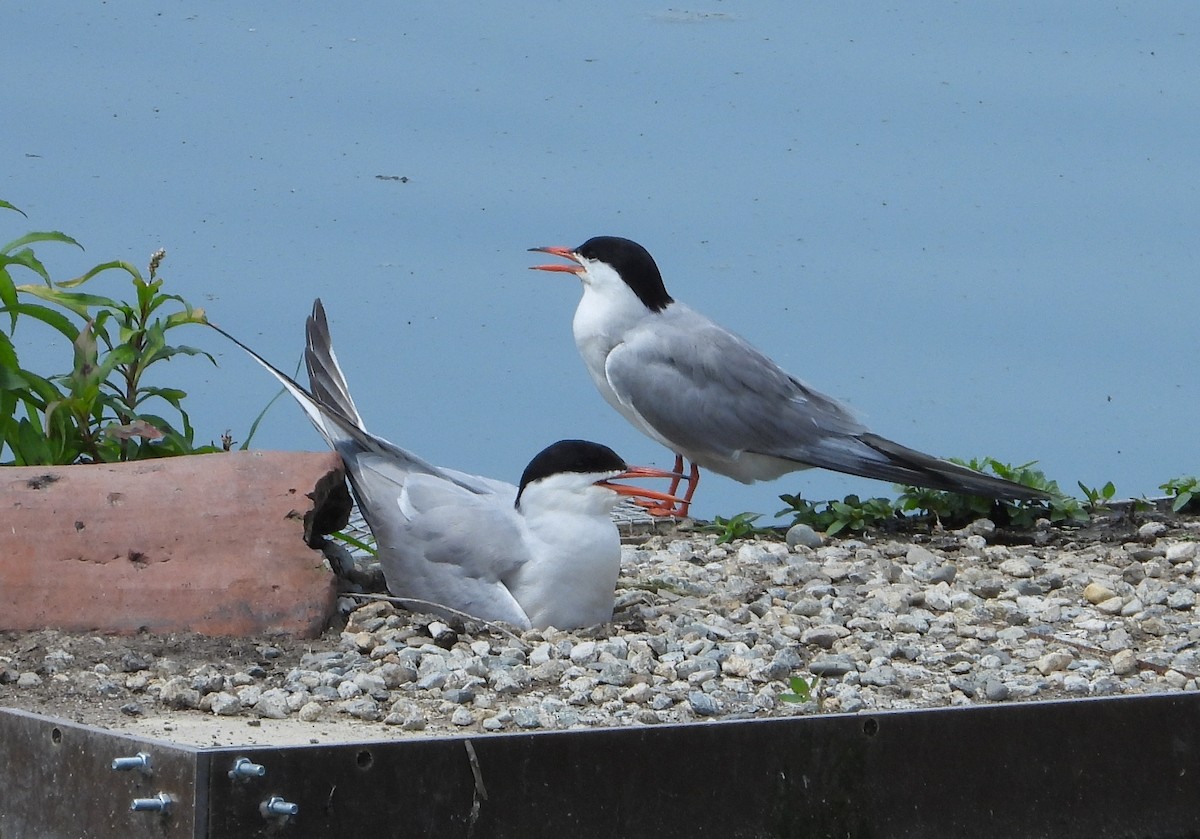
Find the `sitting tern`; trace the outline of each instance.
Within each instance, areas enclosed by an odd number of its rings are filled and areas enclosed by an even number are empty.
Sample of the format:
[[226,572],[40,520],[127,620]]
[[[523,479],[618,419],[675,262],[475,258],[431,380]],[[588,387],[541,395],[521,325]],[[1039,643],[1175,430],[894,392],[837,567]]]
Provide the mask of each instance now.
[[297,401],[323,438],[343,458],[355,499],[375,539],[388,589],[396,596],[444,606],[479,619],[504,621],[522,628],[555,626],[562,629],[601,624],[611,620],[620,559],[620,539],[610,513],[623,494],[661,504],[680,500],[660,492],[611,482],[615,479],[676,477],[662,470],[629,466],[608,447],[588,441],[562,439],[537,454],[525,469],[518,486],[433,465],[410,452],[366,431],[333,350],[323,305],[317,300],[307,321],[305,359],[311,391],[307,390],[232,336],[214,326],[272,373]]
[[[663,506],[653,511],[662,515],[686,516],[701,466],[745,483],[774,479],[793,471],[817,467],[860,476],[997,499],[1042,499],[1046,494],[909,448],[870,432],[845,405],[790,375],[748,342],[670,296],[655,261],[643,246],[624,238],[601,235],[576,248],[554,246],[529,249],[569,259],[571,264],[535,265],[532,269],[576,274],[582,282],[582,295],[573,319],[574,338],[591,378],[606,401],[637,428],[676,453],[675,471],[682,476],[684,458],[691,461],[688,489],[679,507]],[[678,478],[668,492],[676,493]]]

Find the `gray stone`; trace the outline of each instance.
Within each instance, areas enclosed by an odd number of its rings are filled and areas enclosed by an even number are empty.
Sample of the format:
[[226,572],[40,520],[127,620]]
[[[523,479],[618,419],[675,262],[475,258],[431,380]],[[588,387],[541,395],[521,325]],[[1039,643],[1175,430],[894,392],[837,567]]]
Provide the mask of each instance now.
[[687,696],[688,704],[695,713],[700,716],[712,716],[718,714],[720,710],[719,705],[715,699],[707,694],[699,691],[690,691]]
[[992,678],[986,681],[984,687],[984,695],[990,701],[1004,701],[1010,696],[1010,689],[1005,683],[997,679]]
[[785,538],[787,544],[793,548],[798,545],[814,549],[821,547],[824,543],[823,537],[807,524],[797,523],[788,529]]
[[841,655],[825,656],[813,661],[809,666],[810,671],[815,675],[826,677],[840,676],[850,672],[856,671],[855,665],[849,656]]
[[241,701],[234,695],[230,693],[222,691],[205,697],[208,702],[209,709],[214,715],[221,716],[230,716],[238,714],[242,709]]

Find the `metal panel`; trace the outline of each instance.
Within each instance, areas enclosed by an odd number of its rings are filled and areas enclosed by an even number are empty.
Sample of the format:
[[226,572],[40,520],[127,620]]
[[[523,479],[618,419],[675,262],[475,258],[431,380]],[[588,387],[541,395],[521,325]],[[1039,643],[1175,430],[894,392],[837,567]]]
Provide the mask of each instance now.
[[[195,755],[190,749],[125,736],[48,717],[6,709],[0,715],[0,839],[108,839],[115,837],[134,839],[183,839],[196,836],[195,813],[207,813],[207,802],[196,798]],[[152,799],[164,792],[174,800],[165,812],[130,810],[134,798]],[[132,769],[121,771],[112,769],[113,758],[133,756],[140,752],[149,755],[149,770]]]
[[[1125,698],[586,731],[412,739],[287,747],[191,748],[151,742],[19,712],[0,711],[0,839],[32,837],[209,837],[215,839],[258,837],[536,837],[655,837],[839,837],[1165,839],[1200,837],[1200,693]],[[168,816],[129,812],[129,800],[162,790],[179,797]],[[155,775],[111,771],[112,757],[149,751]],[[263,767],[264,775],[228,776],[239,756]],[[274,798],[299,808],[294,815],[264,813],[264,803]]]
[[[321,837],[349,835],[536,839],[540,837],[688,837],[940,837],[1094,839],[1137,837],[1200,837],[1200,694],[1159,696],[628,729],[463,737],[270,749],[207,751],[213,838],[258,836]],[[232,785],[224,773],[239,754],[267,767],[265,777]],[[298,814],[267,823],[257,809],[272,794],[298,805]]]

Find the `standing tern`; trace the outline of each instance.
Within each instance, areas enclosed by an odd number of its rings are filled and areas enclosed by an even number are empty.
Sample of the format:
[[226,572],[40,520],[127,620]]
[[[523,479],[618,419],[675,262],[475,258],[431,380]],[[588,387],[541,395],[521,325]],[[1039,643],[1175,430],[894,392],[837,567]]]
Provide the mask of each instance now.
[[[773,479],[793,471],[817,467],[855,475],[997,499],[1045,499],[1044,493],[916,451],[870,432],[846,406],[790,375],[749,343],[669,295],[655,261],[643,246],[624,238],[601,235],[576,248],[554,246],[529,249],[567,259],[572,263],[531,266],[536,270],[572,273],[581,279],[583,293],[572,322],[575,341],[593,381],[606,401],[637,428],[676,453],[675,471],[682,476],[684,458],[691,462],[687,491],[679,507],[665,506],[653,511],[663,515],[686,516],[701,466],[744,483]],[[669,491],[678,490],[678,478]]]
[[317,300],[307,321],[305,359],[311,390],[307,390],[232,336],[214,326],[272,373],[298,402],[320,434],[343,459],[357,504],[375,539],[388,589],[396,596],[438,604],[479,619],[504,621],[523,628],[555,626],[564,629],[605,623],[611,619],[620,559],[620,539],[610,514],[622,495],[662,504],[680,500],[661,492],[611,482],[629,478],[674,478],[672,473],[644,467],[630,467],[607,446],[580,440],[559,440],[536,455],[525,469],[518,486],[429,464],[414,454],[366,431],[333,350],[323,305]]

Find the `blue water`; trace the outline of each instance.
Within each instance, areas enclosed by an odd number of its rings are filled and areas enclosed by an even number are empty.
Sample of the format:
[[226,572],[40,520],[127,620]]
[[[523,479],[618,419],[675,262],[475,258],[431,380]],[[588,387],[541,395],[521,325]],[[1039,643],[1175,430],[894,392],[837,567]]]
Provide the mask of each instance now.
[[[670,456],[624,423],[593,391],[571,342],[570,321],[579,293],[573,277],[530,272],[530,245],[576,245],[597,233],[630,236],[652,250],[673,294],[749,337],[793,373],[856,407],[874,431],[936,454],[1039,462],[1062,485],[1116,483],[1119,495],[1155,494],[1164,479],[1200,471],[1195,427],[1200,401],[1194,358],[1200,304],[1197,133],[1200,122],[1200,6],[1190,2],[1087,5],[1029,3],[861,5],[717,2],[684,10],[630,2],[455,4],[32,3],[7,3],[0,166],[0,195],[30,215],[0,214],[4,241],[32,229],[63,229],[88,249],[44,246],[40,253],[62,278],[114,257],[140,263],[165,246],[167,287],[206,308],[211,318],[290,371],[299,357],[304,319],[315,296],[325,298],[340,358],[371,429],[438,462],[515,480],[534,451],[565,435],[605,441],[632,462],[670,464]],[[214,352],[219,369],[192,358],[173,362],[165,379],[190,391],[193,423],[207,440],[229,428],[238,440],[274,391],[268,378],[214,333],[199,329],[175,337]],[[810,471],[749,488],[713,475],[699,487],[698,515],[775,511],[782,491],[814,498],[891,492],[889,485]],[[260,447],[309,450],[323,445],[295,407],[278,402],[253,442]],[[29,330],[23,361],[46,372],[67,367],[70,354]],[[116,275],[98,292],[125,292]]]

